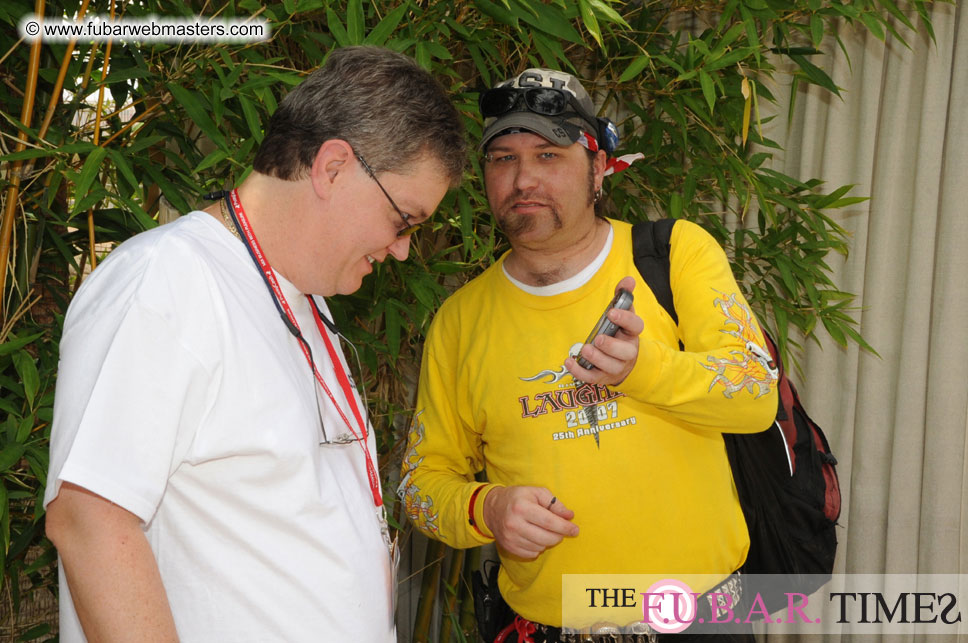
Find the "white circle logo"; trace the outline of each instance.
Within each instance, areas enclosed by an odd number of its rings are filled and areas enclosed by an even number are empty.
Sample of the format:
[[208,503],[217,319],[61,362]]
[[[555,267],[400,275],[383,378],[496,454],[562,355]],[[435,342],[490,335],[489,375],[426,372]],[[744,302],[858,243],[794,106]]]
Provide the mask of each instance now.
[[679,633],[691,625],[697,614],[697,601],[689,586],[679,580],[667,579],[654,583],[645,593],[643,605],[644,616],[643,621],[658,633]]

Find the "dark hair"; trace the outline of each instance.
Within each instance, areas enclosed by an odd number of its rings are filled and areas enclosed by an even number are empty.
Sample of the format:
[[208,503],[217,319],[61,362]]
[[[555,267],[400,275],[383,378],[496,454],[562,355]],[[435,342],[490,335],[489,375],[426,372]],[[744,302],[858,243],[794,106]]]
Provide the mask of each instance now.
[[454,186],[458,185],[466,163],[466,146],[461,118],[440,84],[411,58],[384,48],[368,46],[355,46],[332,50],[323,68],[312,73],[285,97],[269,121],[265,137],[256,154],[253,167],[258,172],[286,180],[296,180],[307,173],[322,143],[332,139],[346,140],[377,172],[406,173],[407,166],[425,153],[438,161]]

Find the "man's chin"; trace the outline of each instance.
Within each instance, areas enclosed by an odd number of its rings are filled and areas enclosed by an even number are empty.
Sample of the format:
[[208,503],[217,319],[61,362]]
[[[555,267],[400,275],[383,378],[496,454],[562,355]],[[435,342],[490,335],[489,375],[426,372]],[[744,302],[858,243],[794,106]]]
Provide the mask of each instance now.
[[536,227],[537,223],[536,218],[531,215],[508,214],[498,218],[498,224],[501,229],[508,238],[515,238],[528,233]]

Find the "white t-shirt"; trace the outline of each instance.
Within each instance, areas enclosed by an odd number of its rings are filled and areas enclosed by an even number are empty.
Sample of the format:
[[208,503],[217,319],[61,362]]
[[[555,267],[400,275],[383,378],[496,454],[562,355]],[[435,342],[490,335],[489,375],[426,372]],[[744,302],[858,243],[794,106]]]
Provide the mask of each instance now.
[[[45,505],[55,498],[64,480],[86,488],[139,516],[158,563],[181,641],[215,642],[394,641],[391,569],[367,479],[361,442],[322,446],[318,404],[329,436],[348,430],[324,392],[316,384],[305,356],[277,313],[264,282],[242,243],[209,215],[196,211],[172,223],[137,236],[115,249],[84,284],[70,306],[63,332],[51,443],[50,471]],[[348,416],[352,418],[306,299],[293,285],[277,275],[325,381]],[[84,639],[62,574],[61,579],[61,640],[67,643]],[[376,464],[373,430],[366,444]],[[316,298],[323,312],[329,315],[324,300]]]

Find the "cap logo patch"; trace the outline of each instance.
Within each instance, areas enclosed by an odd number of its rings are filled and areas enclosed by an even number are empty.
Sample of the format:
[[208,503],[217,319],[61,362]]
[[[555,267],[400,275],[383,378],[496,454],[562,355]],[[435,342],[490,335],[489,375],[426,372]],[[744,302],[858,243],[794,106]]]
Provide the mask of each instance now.
[[566,86],[567,79],[565,79],[549,75],[547,77],[534,71],[526,71],[517,78],[517,86],[522,88],[539,87],[549,87],[561,90],[566,91],[574,96],[574,92]]

